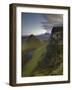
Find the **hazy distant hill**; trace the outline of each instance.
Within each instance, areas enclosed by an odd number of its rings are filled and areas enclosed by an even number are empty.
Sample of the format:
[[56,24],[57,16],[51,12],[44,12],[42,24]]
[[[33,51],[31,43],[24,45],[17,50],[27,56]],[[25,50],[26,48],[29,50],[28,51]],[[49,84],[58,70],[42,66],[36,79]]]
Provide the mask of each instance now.
[[48,40],[50,36],[50,34],[48,33],[44,33],[46,34],[37,35],[36,37],[41,40]]
[[[37,38],[35,39],[44,40],[48,40],[50,36],[50,34],[48,33],[44,33],[46,34],[34,35],[32,36]],[[22,36],[22,40],[24,41],[28,39],[28,37],[32,38],[31,35],[29,36]]]
[[27,37],[26,42],[31,43],[33,42],[40,43],[40,41],[37,37],[32,34],[31,35]]

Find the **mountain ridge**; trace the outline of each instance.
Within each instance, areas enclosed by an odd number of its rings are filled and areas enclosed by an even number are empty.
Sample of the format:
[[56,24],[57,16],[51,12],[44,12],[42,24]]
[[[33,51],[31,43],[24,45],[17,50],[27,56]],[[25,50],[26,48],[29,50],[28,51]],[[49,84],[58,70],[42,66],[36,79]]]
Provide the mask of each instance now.
[[32,35],[26,36],[22,36],[23,41],[24,40],[27,40],[28,37],[30,38],[34,38],[33,37],[37,39],[44,40],[48,40],[50,36],[50,33],[43,33],[45,34],[36,35],[30,34]]

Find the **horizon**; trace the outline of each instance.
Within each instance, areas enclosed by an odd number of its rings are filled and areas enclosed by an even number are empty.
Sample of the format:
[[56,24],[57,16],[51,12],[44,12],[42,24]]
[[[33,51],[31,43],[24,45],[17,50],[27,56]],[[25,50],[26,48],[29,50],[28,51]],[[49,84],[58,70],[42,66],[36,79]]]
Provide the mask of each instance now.
[[63,15],[61,14],[62,15],[58,14],[47,14],[33,13],[26,13],[22,12],[21,17],[21,35],[24,36],[28,36],[32,34],[35,35],[39,35],[47,33],[51,33],[51,31],[53,27],[53,26],[58,25],[59,25],[59,26],[63,24]]
[[36,35],[31,33],[32,34],[26,35],[22,35],[22,38],[24,36],[28,36],[32,35],[37,36],[48,34],[52,34],[47,32],[45,33],[44,33]]

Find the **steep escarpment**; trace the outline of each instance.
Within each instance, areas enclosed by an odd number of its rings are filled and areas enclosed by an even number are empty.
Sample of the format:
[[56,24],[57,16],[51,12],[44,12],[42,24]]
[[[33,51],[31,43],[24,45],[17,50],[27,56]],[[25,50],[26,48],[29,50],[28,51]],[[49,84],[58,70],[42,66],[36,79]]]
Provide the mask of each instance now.
[[43,73],[45,73],[45,75],[62,75],[63,73],[63,27],[62,26],[58,27],[60,26],[56,27],[53,27],[50,38],[49,43],[47,46],[47,47],[46,51],[47,49],[45,56],[42,61],[41,61],[36,69]]

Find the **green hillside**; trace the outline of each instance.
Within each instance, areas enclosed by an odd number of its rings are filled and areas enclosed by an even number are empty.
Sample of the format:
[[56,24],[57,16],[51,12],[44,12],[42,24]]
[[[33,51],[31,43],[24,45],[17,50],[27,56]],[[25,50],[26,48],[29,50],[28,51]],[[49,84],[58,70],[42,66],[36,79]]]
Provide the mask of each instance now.
[[39,62],[43,59],[46,52],[46,50],[47,42],[46,44],[41,46],[33,51],[33,56],[31,60],[26,64],[23,70],[23,71],[22,75],[25,76],[32,76],[33,75],[32,71],[33,72],[36,67],[37,67]]
[[25,42],[22,42],[22,51],[24,51],[30,49],[34,49],[38,48],[43,45],[44,42],[41,41],[34,36],[32,35],[30,35]]
[[49,40],[41,40],[41,41],[34,36],[32,35],[28,37],[26,41],[22,42],[22,77],[34,76],[38,76],[53,75],[62,75],[63,73],[63,34],[62,36],[63,32],[63,27],[54,27],[52,31],[51,36]]

